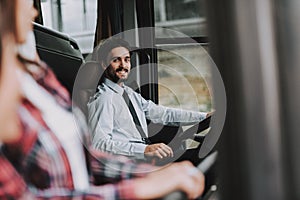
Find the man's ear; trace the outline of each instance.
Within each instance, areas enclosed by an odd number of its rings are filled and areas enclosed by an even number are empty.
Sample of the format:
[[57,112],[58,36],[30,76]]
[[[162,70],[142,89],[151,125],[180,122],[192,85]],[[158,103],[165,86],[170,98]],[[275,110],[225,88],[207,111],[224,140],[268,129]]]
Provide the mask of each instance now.
[[101,64],[101,66],[103,70],[107,70],[105,69],[109,66],[102,61]]

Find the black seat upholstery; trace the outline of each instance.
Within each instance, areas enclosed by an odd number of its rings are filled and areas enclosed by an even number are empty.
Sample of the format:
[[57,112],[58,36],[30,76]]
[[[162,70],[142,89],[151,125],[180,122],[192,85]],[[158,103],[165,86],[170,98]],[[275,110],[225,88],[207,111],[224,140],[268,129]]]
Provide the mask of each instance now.
[[41,60],[45,61],[52,69],[60,82],[64,85],[69,92],[72,93],[73,86],[77,72],[84,60],[78,45],[76,41],[64,34],[45,27],[41,25],[34,23],[34,32],[36,40],[36,47]]

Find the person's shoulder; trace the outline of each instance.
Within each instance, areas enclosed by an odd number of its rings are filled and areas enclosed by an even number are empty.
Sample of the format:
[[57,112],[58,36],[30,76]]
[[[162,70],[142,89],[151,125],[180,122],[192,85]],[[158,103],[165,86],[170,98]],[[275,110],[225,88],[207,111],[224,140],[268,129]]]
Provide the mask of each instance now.
[[98,87],[98,91],[96,93],[97,97],[100,98],[107,98],[114,94],[115,93],[110,87],[103,83]]
[[102,84],[98,87],[98,91],[90,98],[89,104],[94,104],[92,103],[99,102],[97,103],[103,102],[110,101],[112,94],[113,96],[113,92],[110,88],[103,84]]
[[99,96],[103,96],[108,95],[113,93],[113,90],[105,84],[103,82],[98,88],[98,92],[97,92]]

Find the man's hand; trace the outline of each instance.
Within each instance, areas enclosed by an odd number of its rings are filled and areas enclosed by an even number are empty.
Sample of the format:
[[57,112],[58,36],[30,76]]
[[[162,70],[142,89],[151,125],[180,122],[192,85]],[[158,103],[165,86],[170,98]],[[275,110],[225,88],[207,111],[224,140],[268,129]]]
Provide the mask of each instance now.
[[161,159],[167,157],[173,157],[173,150],[167,145],[163,143],[156,143],[158,144],[154,144],[148,145],[145,149],[144,155],[153,157],[155,156],[161,158]]
[[203,174],[188,161],[173,163],[169,166],[160,168],[160,169],[150,173],[145,177],[134,180],[134,186],[135,192],[137,199],[156,199],[162,197],[175,191],[182,191],[186,194],[188,199],[194,199],[198,197],[203,193],[205,184],[205,178]]
[[212,112],[208,112],[206,116],[206,118],[211,116],[216,112],[214,111],[210,111]]

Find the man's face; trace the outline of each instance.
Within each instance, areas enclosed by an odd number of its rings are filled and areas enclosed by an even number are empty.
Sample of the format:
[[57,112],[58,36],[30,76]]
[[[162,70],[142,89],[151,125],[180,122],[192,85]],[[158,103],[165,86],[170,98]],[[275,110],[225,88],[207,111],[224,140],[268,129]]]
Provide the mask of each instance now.
[[107,61],[108,65],[105,73],[106,73],[107,78],[117,83],[120,82],[122,82],[127,79],[130,72],[131,67],[129,50],[123,47],[117,47],[113,49],[112,49],[110,53],[108,54]]

